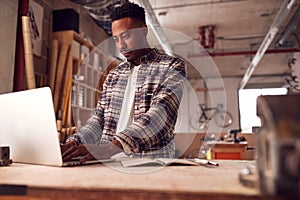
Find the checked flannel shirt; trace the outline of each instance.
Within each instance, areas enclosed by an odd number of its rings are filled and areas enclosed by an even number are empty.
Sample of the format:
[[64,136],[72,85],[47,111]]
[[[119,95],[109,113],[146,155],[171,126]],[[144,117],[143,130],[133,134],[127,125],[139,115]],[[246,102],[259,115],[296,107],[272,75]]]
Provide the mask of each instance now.
[[116,138],[122,145],[125,153],[135,156],[158,157],[175,157],[174,128],[177,118],[177,112],[181,101],[186,73],[185,65],[184,61],[179,58],[170,56],[160,52],[155,48],[146,55],[141,58],[141,65],[138,74],[133,106],[134,112],[134,122],[125,130],[117,133],[116,131],[124,94],[130,72],[133,67],[130,63],[126,61],[120,64],[109,72],[103,86],[103,90],[93,114],[82,128],[67,140],[74,139],[79,143],[84,144],[106,144]]

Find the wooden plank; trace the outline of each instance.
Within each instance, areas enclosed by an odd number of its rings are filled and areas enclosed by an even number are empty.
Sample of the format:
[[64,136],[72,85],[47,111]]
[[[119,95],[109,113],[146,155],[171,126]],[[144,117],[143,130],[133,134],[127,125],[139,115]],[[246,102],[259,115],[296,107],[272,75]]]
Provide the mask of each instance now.
[[[258,191],[252,188],[246,187],[240,184],[238,177],[239,173],[246,167],[255,163],[248,161],[218,161],[219,167],[210,168],[202,166],[181,166],[159,167],[140,167],[124,168],[118,163],[112,163],[108,166],[102,165],[93,165],[70,168],[51,167],[45,166],[18,164],[14,163],[12,166],[0,168],[0,184],[21,184],[26,185],[30,188],[55,188],[77,190],[110,190],[141,191],[148,192],[159,191],[175,193],[182,192],[202,194],[237,195],[259,195]],[[82,176],[87,181],[83,181]]]
[[52,91],[53,94],[55,86],[54,88],[56,74],[57,66],[58,50],[58,40],[54,39],[53,41],[52,39],[50,50],[50,62],[49,67],[50,65],[49,74],[49,85]]
[[81,44],[89,48],[90,50],[90,51],[94,49],[95,47],[94,45],[87,41],[78,34],[79,33],[73,32],[74,36],[74,39]]
[[72,45],[73,37],[73,31],[71,30],[67,30],[69,31],[64,31],[54,32],[52,33],[52,37],[53,39],[57,39],[61,44],[62,42],[68,45]]
[[70,95],[71,97],[71,90],[72,78],[73,60],[72,55],[72,51],[70,50],[68,54],[66,69],[65,71],[64,84],[62,95],[62,100],[61,109],[63,114],[62,117],[62,124],[65,125],[66,125],[67,116],[67,112],[71,110],[68,109],[69,99]]
[[53,99],[54,101],[54,108],[56,113],[58,112],[59,106],[59,98],[61,94],[61,90],[63,82],[63,78],[65,67],[65,62],[67,58],[69,46],[68,44],[62,43],[60,52],[59,57],[57,69],[55,84],[54,91]]
[[176,191],[171,192],[167,191],[149,191],[137,190],[129,191],[125,189],[111,190],[112,189],[102,190],[86,190],[75,188],[77,189],[62,189],[64,190],[56,189],[30,188],[28,191],[28,196],[34,198],[38,197],[43,198],[49,198],[57,200],[66,200],[64,199],[80,200],[84,199],[95,200],[103,199],[108,200],[146,200],[169,200],[167,199],[176,200],[284,200],[284,198],[276,197],[271,197],[251,195],[240,195],[228,194],[224,195],[209,193],[195,193]]

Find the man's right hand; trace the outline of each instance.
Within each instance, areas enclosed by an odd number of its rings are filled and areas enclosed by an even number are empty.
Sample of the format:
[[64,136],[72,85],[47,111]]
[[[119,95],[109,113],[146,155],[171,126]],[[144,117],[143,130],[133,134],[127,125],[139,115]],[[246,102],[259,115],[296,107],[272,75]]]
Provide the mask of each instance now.
[[79,160],[83,163],[89,160],[100,159],[108,159],[112,156],[123,151],[123,149],[119,147],[123,145],[120,144],[115,141],[109,143],[105,144],[86,144],[76,145],[76,143],[66,144],[64,146],[65,150],[63,153],[63,160],[66,161],[70,161],[72,158],[80,156],[80,157],[84,157]]

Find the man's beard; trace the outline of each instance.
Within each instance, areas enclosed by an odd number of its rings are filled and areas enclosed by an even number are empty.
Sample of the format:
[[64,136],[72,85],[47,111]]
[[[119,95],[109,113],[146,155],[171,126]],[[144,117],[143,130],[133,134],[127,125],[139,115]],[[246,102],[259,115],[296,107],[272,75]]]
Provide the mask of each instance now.
[[138,66],[138,63],[137,65],[136,60],[132,59],[128,59],[128,63],[129,62],[132,64],[130,65]]

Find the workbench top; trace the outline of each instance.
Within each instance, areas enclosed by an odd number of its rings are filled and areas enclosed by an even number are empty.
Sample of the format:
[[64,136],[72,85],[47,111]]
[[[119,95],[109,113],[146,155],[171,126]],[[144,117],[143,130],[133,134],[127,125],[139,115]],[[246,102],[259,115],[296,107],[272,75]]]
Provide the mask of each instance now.
[[108,197],[117,198],[122,194],[128,197],[154,199],[160,198],[187,197],[192,198],[209,197],[212,199],[222,196],[235,197],[237,200],[239,197],[256,199],[260,196],[257,189],[244,186],[239,182],[239,174],[245,167],[255,164],[253,161],[231,161],[219,160],[219,167],[195,166],[179,166],[157,167],[138,167],[124,168],[119,163],[101,164],[71,167],[54,167],[13,163],[12,166],[0,167],[0,185],[23,185],[27,187],[27,195],[23,197],[46,198],[64,199],[69,196],[74,199],[88,195],[90,200],[93,197]]

